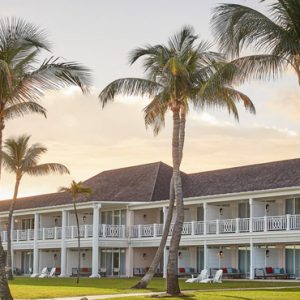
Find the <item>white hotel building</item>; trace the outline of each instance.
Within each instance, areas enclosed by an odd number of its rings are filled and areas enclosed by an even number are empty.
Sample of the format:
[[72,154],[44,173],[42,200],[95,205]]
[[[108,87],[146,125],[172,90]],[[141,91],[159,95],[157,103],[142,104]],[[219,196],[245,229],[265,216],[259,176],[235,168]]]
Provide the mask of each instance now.
[[[195,273],[204,268],[235,268],[246,277],[251,279],[255,278],[257,269],[266,267],[281,268],[293,278],[300,277],[300,159],[288,160],[192,174],[182,173],[185,208],[185,219],[178,261],[178,267],[187,271],[193,268]],[[92,196],[79,198],[78,203],[81,237],[82,273],[96,278],[101,270],[106,276],[132,276],[139,273],[143,273],[150,264],[159,244],[168,205],[169,184],[173,169],[164,163],[158,162],[103,172],[85,181],[85,185],[93,190]],[[56,267],[60,276],[72,276],[77,265],[77,233],[74,212],[69,195],[63,192],[22,198],[18,199],[13,219],[12,245],[14,271],[19,274],[39,273],[45,267]],[[10,200],[0,201],[0,230],[4,248],[6,248],[6,229]],[[167,244],[159,272],[165,273],[168,250]]]

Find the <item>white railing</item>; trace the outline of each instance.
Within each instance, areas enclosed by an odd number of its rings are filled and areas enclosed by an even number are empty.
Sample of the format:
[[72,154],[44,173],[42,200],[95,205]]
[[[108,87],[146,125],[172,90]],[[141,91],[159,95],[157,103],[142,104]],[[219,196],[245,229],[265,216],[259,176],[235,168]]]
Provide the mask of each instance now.
[[[215,235],[242,233],[278,231],[300,230],[300,215],[284,215],[280,216],[270,216],[250,218],[242,218],[215,220],[210,220],[206,222],[200,221],[185,222],[183,225],[182,235],[187,236],[210,234]],[[164,224],[153,224],[135,225],[128,227],[124,225],[117,225],[99,224],[99,229],[98,236],[101,238],[144,238],[161,237],[163,233]],[[62,238],[63,229],[60,227],[53,227],[49,228],[38,228],[38,240],[58,240]],[[14,230],[12,233],[12,241],[18,242],[34,240],[34,229],[27,229],[25,230]],[[93,224],[80,225],[80,238],[89,238],[93,237]],[[66,226],[65,229],[65,239],[76,239],[78,235],[77,226]],[[7,242],[7,231],[1,231],[1,241]],[[169,234],[172,235],[174,224],[171,224]]]

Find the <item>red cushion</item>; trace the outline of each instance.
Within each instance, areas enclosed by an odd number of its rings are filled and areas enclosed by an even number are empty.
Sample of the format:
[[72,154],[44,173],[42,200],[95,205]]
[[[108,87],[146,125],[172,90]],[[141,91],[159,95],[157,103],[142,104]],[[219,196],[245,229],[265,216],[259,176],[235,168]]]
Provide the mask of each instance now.
[[89,272],[89,268],[82,268],[82,272]]
[[273,268],[271,267],[267,267],[265,268],[266,270],[267,275],[268,274],[272,274],[273,272]]
[[185,268],[179,268],[179,273],[185,273]]
[[223,272],[223,273],[227,273],[227,268],[222,268]]

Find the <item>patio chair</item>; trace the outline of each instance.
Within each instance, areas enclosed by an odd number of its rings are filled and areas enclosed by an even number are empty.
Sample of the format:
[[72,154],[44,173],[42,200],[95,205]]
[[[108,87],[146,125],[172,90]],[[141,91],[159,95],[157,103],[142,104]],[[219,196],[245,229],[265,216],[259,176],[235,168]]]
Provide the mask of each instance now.
[[197,277],[193,277],[193,276],[192,274],[192,278],[187,279],[185,282],[190,283],[200,282],[208,278],[208,271],[207,269],[203,269]]
[[48,277],[49,273],[48,272],[48,268],[46,267],[45,266],[42,270],[41,274],[37,277],[42,278]]
[[53,267],[50,272],[48,276],[49,277],[55,277],[56,269],[57,268]]
[[116,272],[117,274],[117,276],[120,277],[120,268],[114,268],[113,271],[113,276]]
[[101,277],[105,277],[107,274],[107,269],[105,268],[100,268],[100,272],[99,273]]
[[213,278],[207,278],[203,280],[200,281],[200,283],[222,283],[222,279],[221,281],[222,278],[223,270],[219,269],[221,270],[218,270]]

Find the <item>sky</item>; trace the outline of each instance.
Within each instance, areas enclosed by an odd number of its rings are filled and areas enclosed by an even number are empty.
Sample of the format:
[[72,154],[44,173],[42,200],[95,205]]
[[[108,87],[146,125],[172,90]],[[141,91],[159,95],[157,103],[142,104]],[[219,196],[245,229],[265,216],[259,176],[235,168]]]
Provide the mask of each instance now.
[[[102,110],[97,97],[101,90],[114,79],[125,77],[144,76],[141,64],[130,66],[128,62],[128,53],[132,49],[150,44],[163,43],[184,25],[192,25],[201,39],[213,42],[210,23],[212,9],[221,1],[209,0],[150,0],[71,1],[61,0],[42,1],[36,0],[14,0],[1,0],[0,17],[20,17],[45,29],[52,44],[52,54],[43,54],[49,56],[53,55],[69,61],[78,61],[93,70],[93,84],[90,95],[84,96],[76,87],[48,93],[41,99],[41,103],[48,111],[47,119],[40,116],[31,115],[8,122],[4,132],[4,138],[15,136],[26,133],[31,135],[31,143],[43,143],[49,149],[40,162],[57,162],[65,164],[71,170],[71,175],[53,175],[45,177],[24,177],[20,187],[20,197],[45,193],[56,192],[60,186],[68,186],[72,179],[83,181],[105,170],[159,161],[171,164],[171,119],[167,120],[166,128],[156,137],[144,126],[142,109],[147,103],[146,99],[118,96],[115,102]],[[255,104],[257,112],[256,116],[245,113],[241,107],[239,124],[224,111],[207,110],[202,112],[190,112],[188,118],[182,170],[189,173],[300,157],[300,89],[295,75],[290,71],[277,80],[269,82],[252,81],[237,88],[249,96]],[[0,199],[6,199],[12,196],[14,184],[14,176],[4,171],[1,178],[0,191]],[[265,5],[256,0],[246,0],[232,1],[225,2],[238,3],[256,8],[266,13]]]

